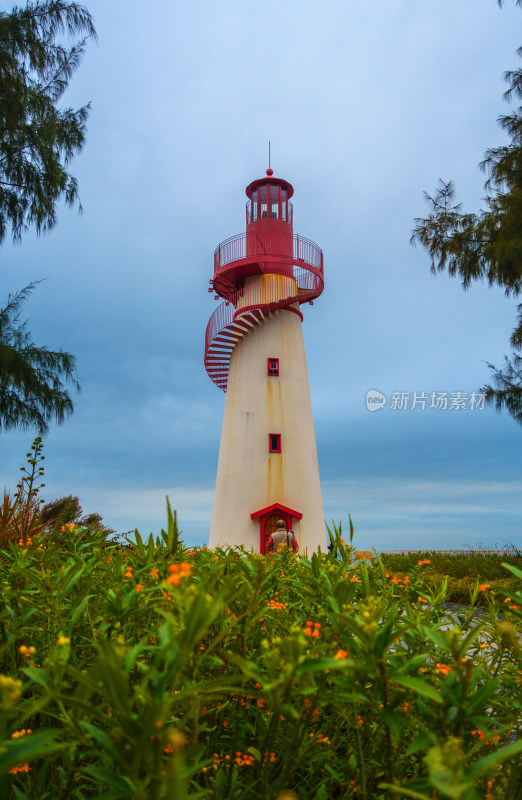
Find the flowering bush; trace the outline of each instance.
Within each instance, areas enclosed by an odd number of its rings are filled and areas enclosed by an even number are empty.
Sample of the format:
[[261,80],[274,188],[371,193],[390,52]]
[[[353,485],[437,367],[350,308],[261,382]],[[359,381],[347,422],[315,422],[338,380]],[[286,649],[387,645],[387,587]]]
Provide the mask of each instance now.
[[[435,591],[444,585],[447,602],[477,605],[487,607],[492,596],[499,600],[517,589],[518,583],[506,567],[506,563],[522,570],[522,552],[513,548],[509,554],[481,553],[455,554],[433,551],[422,554],[417,552],[392,554],[388,553],[381,554],[381,560],[388,571],[394,573],[397,579],[407,579],[410,570],[421,567],[425,582]],[[486,596],[482,587],[490,590]],[[429,556],[420,559],[422,555]]]
[[352,562],[352,549],[334,532],[338,556],[316,553],[310,559],[285,552],[271,559],[238,548],[229,550],[187,549],[180,543],[176,522],[169,509],[169,527],[161,538],[137,539],[127,548],[104,541],[102,532],[85,539],[80,528],[65,525],[59,542],[33,534],[26,542],[11,541],[0,552],[0,797],[37,800],[44,797],[242,800],[293,797],[301,800],[431,798],[473,800],[522,798],[522,651],[520,643],[522,571],[509,568],[519,587],[500,601],[483,589],[488,612],[478,618],[472,610],[447,612],[444,587],[432,588],[424,576],[428,564],[413,565],[406,576],[395,576],[378,561],[369,566]]

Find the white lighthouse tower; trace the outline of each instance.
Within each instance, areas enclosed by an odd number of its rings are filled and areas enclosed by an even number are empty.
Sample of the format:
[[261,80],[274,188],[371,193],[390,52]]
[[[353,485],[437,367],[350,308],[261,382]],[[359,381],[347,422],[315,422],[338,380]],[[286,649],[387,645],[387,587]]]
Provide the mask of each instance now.
[[310,303],[323,292],[323,253],[317,245],[293,232],[292,186],[285,180],[274,178],[272,169],[268,169],[265,176],[247,186],[246,232],[227,239],[217,247],[214,258],[214,276],[209,290],[225,300],[208,321],[205,345],[205,366],[210,377],[226,394],[209,547],[242,545],[262,554],[278,519],[283,518],[298,540],[300,554],[326,548],[326,536],[302,328],[301,304]]

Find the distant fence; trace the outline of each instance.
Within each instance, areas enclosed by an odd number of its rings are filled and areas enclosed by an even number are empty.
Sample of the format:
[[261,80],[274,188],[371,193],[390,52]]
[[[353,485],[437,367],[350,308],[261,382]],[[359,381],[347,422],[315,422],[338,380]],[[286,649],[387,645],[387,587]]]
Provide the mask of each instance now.
[[401,549],[379,550],[374,551],[370,550],[356,550],[354,553],[355,558],[359,560],[370,560],[375,557],[376,552],[378,555],[397,554],[395,555],[414,553],[431,553],[443,555],[489,555],[516,556],[522,554],[522,551],[515,548],[485,549],[438,549],[420,548],[418,549]]

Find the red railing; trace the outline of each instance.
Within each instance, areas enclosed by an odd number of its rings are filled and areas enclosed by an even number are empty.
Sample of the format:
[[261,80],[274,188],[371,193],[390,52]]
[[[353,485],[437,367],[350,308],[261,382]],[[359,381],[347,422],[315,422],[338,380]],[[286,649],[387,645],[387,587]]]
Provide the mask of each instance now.
[[[257,287],[249,287],[249,300],[248,305],[243,306],[238,310],[242,312],[254,308],[270,310],[271,305],[278,308],[298,302],[302,303],[319,296],[322,292],[324,283],[322,276],[303,268],[294,268],[294,278],[297,284],[297,293],[286,298],[271,298],[267,292],[267,288],[261,284]],[[239,299],[244,296],[244,289],[238,289],[229,299],[218,306],[211,316],[207,326],[205,338],[205,354],[217,335],[233,323]],[[280,291],[279,286],[276,291]]]
[[305,295],[312,294],[315,296],[321,295],[324,285],[324,281],[322,275],[312,272],[305,268],[299,267],[294,269],[294,277],[297,283],[299,291],[299,298],[302,302],[305,299]]
[[291,251],[293,260],[297,263],[302,262],[322,271],[323,267],[323,254],[321,249],[312,241],[297,234],[291,236],[287,234],[247,232],[229,238],[223,242],[216,248],[214,256],[214,272],[217,273],[231,262],[241,260],[253,256],[271,255],[275,257],[279,256],[286,261]]
[[207,325],[205,340],[205,354],[207,351],[210,344],[219,332],[223,330],[232,323],[235,311],[235,304],[226,300],[217,307],[211,316]]
[[[251,247],[254,240],[261,256],[260,246],[267,246],[270,255],[278,255],[277,250],[282,250],[281,258],[289,262],[288,251],[292,252],[294,285],[289,275],[288,297],[281,297],[281,285],[276,282],[272,288],[270,282],[261,282],[249,285],[248,289],[232,290],[225,301],[219,305],[209,319],[205,336],[205,366],[210,377],[219,387],[226,391],[231,353],[237,340],[244,332],[244,327],[241,323],[241,316],[245,314],[243,323],[248,320],[249,324],[259,324],[266,314],[294,305],[312,301],[322,293],[324,285],[322,252],[315,243],[303,237],[272,234],[248,240],[248,234],[241,234],[222,242],[216,251],[215,258],[221,269],[233,261],[243,259],[251,256]],[[238,302],[243,297],[243,303]]]

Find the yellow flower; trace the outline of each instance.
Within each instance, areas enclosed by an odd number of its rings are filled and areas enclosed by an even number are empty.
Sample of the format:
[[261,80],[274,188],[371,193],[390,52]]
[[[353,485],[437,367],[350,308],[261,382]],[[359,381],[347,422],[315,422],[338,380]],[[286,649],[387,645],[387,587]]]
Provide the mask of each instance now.
[[60,636],[59,637],[57,641],[57,646],[66,646],[70,645],[70,637]]
[[12,677],[5,675],[0,675],[0,692],[5,692],[8,701],[13,702],[19,699],[22,693],[23,686],[21,681],[13,679]]
[[28,647],[24,645],[19,646],[19,651],[24,657],[28,658],[30,655],[34,655],[36,652],[36,648],[33,646]]

